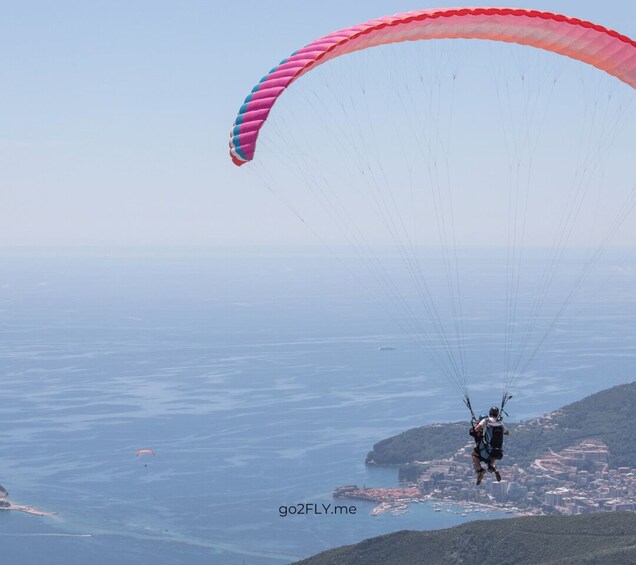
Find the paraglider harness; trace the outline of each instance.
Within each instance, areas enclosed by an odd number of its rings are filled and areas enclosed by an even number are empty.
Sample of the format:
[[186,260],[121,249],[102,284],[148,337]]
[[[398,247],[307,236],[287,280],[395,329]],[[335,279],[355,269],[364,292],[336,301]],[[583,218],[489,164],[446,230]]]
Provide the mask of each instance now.
[[502,414],[508,415],[504,409],[505,403],[513,397],[507,393],[504,393],[499,414],[494,421],[488,420],[486,425],[486,429],[481,434],[476,431],[475,425],[484,418],[477,419],[472,408],[469,397],[465,394],[464,402],[471,412],[471,428],[468,433],[475,439],[476,444],[475,451],[484,462],[503,459],[503,441],[504,431],[503,418]]

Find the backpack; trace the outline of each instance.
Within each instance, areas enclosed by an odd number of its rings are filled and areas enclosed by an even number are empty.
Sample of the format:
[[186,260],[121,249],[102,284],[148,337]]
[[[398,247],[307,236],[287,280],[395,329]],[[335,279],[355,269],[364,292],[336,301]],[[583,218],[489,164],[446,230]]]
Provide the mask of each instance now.
[[503,445],[504,427],[502,421],[492,421],[489,419],[487,423],[483,438],[484,447],[487,452],[490,459],[499,460],[503,458]]

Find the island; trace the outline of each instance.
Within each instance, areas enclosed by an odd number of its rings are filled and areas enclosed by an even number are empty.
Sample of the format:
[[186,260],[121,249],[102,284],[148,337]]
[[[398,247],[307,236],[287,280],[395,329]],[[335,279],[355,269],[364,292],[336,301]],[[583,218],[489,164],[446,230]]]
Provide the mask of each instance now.
[[509,426],[511,434],[507,439],[505,456],[498,466],[503,480],[498,483],[490,473],[479,487],[475,483],[475,475],[470,455],[475,443],[468,435],[468,423],[437,424],[408,431],[377,443],[367,457],[367,465],[397,465],[400,485],[394,488],[362,488],[352,485],[336,488],[333,497],[374,501],[373,514],[390,512],[399,513],[406,511],[409,504],[435,500],[435,510],[441,511],[443,506],[458,508],[464,513],[498,509],[520,515],[579,514],[636,510],[636,447],[631,420],[633,407],[636,403],[636,382],[605,390],[543,416]]

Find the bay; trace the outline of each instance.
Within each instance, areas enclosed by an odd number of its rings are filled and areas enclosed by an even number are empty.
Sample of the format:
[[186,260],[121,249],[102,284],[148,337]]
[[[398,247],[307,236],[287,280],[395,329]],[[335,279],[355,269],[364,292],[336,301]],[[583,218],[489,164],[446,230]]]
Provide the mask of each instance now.
[[[457,392],[370,294],[361,289],[355,276],[332,257],[312,250],[164,250],[4,250],[0,275],[0,361],[2,369],[0,481],[15,502],[58,513],[45,519],[13,512],[0,513],[3,556],[19,563],[275,564],[289,562],[329,548],[397,530],[444,528],[469,520],[503,516],[499,513],[461,515],[461,510],[436,512],[431,505],[413,505],[407,514],[370,516],[372,505],[355,501],[356,514],[281,516],[280,507],[307,503],[330,504],[333,489],[344,484],[391,487],[397,483],[397,470],[366,468],[364,458],[375,442],[415,426],[468,419]],[[560,321],[529,372],[517,381],[513,413],[515,419],[535,416],[609,386],[633,380],[635,299],[629,269],[616,272],[608,261],[596,283],[611,273],[613,289],[598,300],[583,300]],[[483,269],[466,295],[477,306],[465,313],[466,333],[477,402],[488,407],[501,392],[491,367],[497,364],[501,307],[483,308],[498,292]],[[157,455],[134,455],[139,449],[152,449]]]

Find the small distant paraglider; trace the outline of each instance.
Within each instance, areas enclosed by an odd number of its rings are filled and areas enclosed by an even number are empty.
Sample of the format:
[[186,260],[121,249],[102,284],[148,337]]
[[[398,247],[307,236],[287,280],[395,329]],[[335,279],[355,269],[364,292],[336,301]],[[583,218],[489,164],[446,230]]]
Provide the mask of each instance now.
[[[142,457],[143,460],[147,460],[149,456],[155,456],[156,454],[153,450],[147,449],[141,449],[136,452],[135,456],[138,457]],[[148,462],[144,462],[144,467],[148,467]]]

